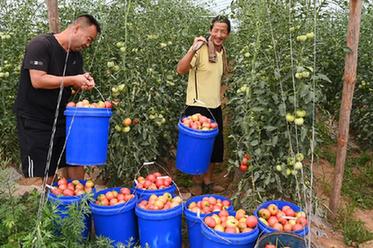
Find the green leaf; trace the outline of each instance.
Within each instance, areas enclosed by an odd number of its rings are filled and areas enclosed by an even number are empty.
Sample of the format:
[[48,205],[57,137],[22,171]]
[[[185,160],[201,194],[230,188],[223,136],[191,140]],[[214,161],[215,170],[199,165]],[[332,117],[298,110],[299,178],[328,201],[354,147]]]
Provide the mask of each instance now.
[[277,129],[277,127],[271,126],[264,126],[264,129],[269,132],[273,131]]

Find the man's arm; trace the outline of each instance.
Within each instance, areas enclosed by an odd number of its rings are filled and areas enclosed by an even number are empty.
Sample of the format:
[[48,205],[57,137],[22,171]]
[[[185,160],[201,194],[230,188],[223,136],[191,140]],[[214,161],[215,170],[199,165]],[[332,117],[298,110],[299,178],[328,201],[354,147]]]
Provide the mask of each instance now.
[[182,74],[180,75],[188,73],[191,68],[191,64],[190,64],[195,54],[204,42],[207,42],[205,38],[202,36],[195,38],[192,46],[191,47],[179,62],[176,69],[177,73]]
[[66,77],[50,75],[45,72],[46,71],[36,70],[30,69],[29,71],[32,84],[33,87],[39,89],[55,89],[60,87],[61,82],[63,82],[63,86],[66,87],[72,86],[75,89],[79,89],[88,90],[92,89],[95,85],[93,78],[88,74],[90,73],[81,74],[73,76],[64,76]]

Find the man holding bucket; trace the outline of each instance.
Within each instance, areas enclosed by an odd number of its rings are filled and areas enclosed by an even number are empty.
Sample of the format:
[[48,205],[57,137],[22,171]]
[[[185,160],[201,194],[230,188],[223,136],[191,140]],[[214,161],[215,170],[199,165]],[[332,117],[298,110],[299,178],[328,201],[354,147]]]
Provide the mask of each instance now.
[[[231,26],[229,19],[224,16],[218,16],[212,19],[208,37],[199,36],[195,38],[191,47],[179,62],[177,66],[177,73],[182,74],[189,73],[187,90],[187,94],[185,115],[188,116],[196,113],[200,113],[208,117],[216,120],[218,124],[219,132],[215,140],[211,161],[207,173],[203,175],[202,184],[191,193],[198,195],[201,193],[209,193],[213,190],[217,192],[225,190],[221,187],[213,185],[212,180],[213,167],[214,163],[219,163],[223,162],[224,149],[223,136],[223,123],[220,94],[222,79],[223,75],[227,73],[227,56],[223,44],[230,34]],[[198,178],[194,177],[194,181],[199,182]]]
[[[63,112],[73,89],[78,90],[91,90],[95,85],[94,79],[90,74],[83,71],[83,59],[81,54],[82,50],[89,47],[101,30],[98,22],[93,16],[85,14],[78,17],[62,32],[55,34],[51,33],[40,35],[31,40],[26,49],[22,65],[18,91],[14,107],[17,119],[17,128],[20,147],[22,168],[25,178],[32,178],[36,177],[43,178],[48,176],[47,184],[51,184],[57,168],[65,167],[65,157],[62,153],[65,140],[65,120]],[[84,169],[81,165],[77,167],[68,167],[67,172],[69,177],[73,179],[84,179]],[[56,128],[53,143],[50,143],[57,107],[60,100]],[[48,158],[48,150],[53,145],[52,156]],[[47,160],[50,159],[50,165],[47,169]]]

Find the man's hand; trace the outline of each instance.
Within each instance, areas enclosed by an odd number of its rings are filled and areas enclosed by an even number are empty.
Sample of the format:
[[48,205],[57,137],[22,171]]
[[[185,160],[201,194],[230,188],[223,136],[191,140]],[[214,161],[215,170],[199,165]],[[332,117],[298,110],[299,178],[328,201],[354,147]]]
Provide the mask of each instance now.
[[95,83],[93,77],[88,73],[83,73],[85,74],[80,74],[75,76],[75,79],[74,88],[85,90],[91,90],[95,85]]
[[205,43],[207,43],[207,41],[205,37],[201,36],[197,37],[195,37],[194,41],[191,47],[191,49],[194,53],[195,52]]
[[90,74],[91,73],[85,73],[84,75],[88,81],[89,82],[85,85],[82,86],[85,88],[81,88],[85,90],[90,90],[95,87],[95,82],[93,78]]

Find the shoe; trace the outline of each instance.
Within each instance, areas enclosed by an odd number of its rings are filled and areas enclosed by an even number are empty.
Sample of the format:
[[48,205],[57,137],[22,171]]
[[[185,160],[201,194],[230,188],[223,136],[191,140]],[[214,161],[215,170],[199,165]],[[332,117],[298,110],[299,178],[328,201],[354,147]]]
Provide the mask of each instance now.
[[214,187],[214,183],[211,183],[207,184],[203,183],[202,186],[202,194],[211,194],[212,192],[212,188]]
[[201,195],[203,191],[202,189],[202,185],[196,184],[192,186],[192,188],[191,186],[189,190],[192,196],[194,196]]
[[221,193],[225,191],[225,188],[219,185],[215,185],[214,187],[213,185],[213,192],[216,193]]

